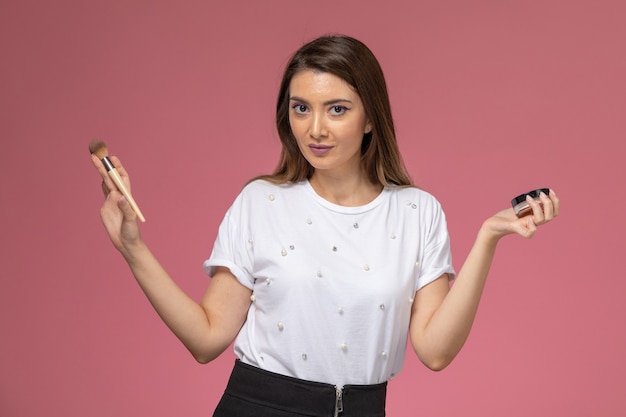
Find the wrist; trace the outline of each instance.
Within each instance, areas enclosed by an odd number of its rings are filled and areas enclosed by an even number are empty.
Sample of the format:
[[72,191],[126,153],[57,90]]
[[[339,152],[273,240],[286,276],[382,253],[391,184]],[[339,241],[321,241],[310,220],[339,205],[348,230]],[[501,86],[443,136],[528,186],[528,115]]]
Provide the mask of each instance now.
[[506,235],[495,230],[489,226],[488,221],[485,221],[482,225],[478,232],[477,238],[476,240],[481,242],[489,246],[496,246],[500,239]]
[[144,253],[148,252],[148,249],[144,242],[139,238],[129,242],[125,242],[119,250],[122,255],[126,260],[130,264],[134,263],[138,259],[142,257]]

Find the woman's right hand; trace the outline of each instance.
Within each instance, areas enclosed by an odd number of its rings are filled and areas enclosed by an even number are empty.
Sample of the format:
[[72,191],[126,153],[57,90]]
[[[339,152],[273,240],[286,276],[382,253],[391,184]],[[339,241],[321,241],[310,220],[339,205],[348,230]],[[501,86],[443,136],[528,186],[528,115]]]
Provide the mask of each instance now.
[[[107,232],[114,245],[123,255],[138,283],[161,318],[200,363],[207,363],[221,354],[234,340],[246,319],[250,304],[251,290],[241,284],[233,274],[225,267],[218,267],[204,296],[200,303],[191,298],[177,285],[142,241],[139,230],[136,213],[117,188],[97,156],[92,155],[92,162],[102,178],[102,188],[106,198],[101,210],[101,218]],[[118,158],[110,157],[126,187],[130,192],[130,180],[128,174]]]
[[[102,177],[102,189],[105,196],[105,201],[100,211],[102,221],[107,232],[114,246],[125,255],[134,246],[142,243],[137,220],[137,215],[122,194],[117,188],[107,172],[102,162],[95,154],[91,155],[93,165]],[[130,179],[120,160],[116,156],[111,156],[110,159],[130,192]]]

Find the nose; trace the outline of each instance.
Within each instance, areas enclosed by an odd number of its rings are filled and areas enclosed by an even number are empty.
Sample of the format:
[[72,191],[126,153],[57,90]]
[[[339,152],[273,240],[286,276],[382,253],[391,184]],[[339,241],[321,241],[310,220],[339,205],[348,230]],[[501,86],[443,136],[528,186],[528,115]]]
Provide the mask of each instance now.
[[326,126],[326,122],[323,115],[318,112],[312,113],[311,122],[309,132],[310,136],[314,139],[320,139],[327,136],[328,132]]

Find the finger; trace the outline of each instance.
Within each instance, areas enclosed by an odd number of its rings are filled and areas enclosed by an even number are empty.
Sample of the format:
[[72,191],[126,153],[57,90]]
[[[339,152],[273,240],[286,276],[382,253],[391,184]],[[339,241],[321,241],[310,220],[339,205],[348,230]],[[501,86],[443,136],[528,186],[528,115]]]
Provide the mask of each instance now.
[[554,209],[552,201],[544,192],[541,192],[539,196],[543,209],[544,217],[544,221],[546,222],[552,220],[554,216]]
[[110,156],[110,159],[115,168],[125,184],[128,190],[129,192],[131,188],[130,180],[129,176],[123,165],[118,157],[114,156]]
[[532,210],[532,217],[536,225],[537,224],[541,224],[543,223],[545,218],[541,204],[531,197],[527,195],[526,200],[526,201],[530,206]]
[[115,185],[108,174],[107,171],[102,162],[95,154],[91,154],[92,163],[102,178],[102,189],[106,196],[111,191],[117,189]]
[[115,247],[119,249],[123,247],[121,240],[121,225],[124,221],[124,214],[119,206],[119,201],[122,197],[121,193],[113,189],[108,195],[100,210],[101,220],[109,236]]
[[105,198],[108,197],[109,194],[111,190],[109,189],[104,180],[101,183],[101,187]]
[[110,159],[113,164],[122,178],[127,177],[128,177],[128,174],[125,169],[119,158],[116,156],[110,156]]
[[92,163],[97,171],[102,177],[104,180],[107,176],[108,178],[107,172],[102,162],[95,154],[91,154]]
[[550,189],[549,196],[550,200],[552,201],[554,217],[558,217],[560,210],[560,200],[556,194],[552,189]]

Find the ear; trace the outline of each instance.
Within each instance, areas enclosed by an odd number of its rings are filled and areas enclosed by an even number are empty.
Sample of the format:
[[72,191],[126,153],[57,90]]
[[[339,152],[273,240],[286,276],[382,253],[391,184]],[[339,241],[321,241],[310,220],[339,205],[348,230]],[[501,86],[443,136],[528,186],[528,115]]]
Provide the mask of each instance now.
[[365,126],[364,133],[365,134],[369,134],[372,130],[372,123],[368,121]]

